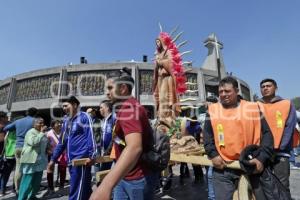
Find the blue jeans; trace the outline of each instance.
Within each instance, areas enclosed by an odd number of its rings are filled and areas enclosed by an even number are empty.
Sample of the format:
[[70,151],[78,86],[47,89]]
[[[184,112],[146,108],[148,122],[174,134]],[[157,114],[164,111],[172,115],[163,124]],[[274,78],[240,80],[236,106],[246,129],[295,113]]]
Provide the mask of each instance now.
[[123,179],[118,183],[114,189],[113,194],[113,199],[116,200],[144,200],[144,190],[146,182],[145,178],[140,178],[142,179],[127,181]]
[[153,200],[154,198],[154,191],[159,182],[159,173],[157,172],[153,172],[143,178],[136,180],[127,181],[123,179],[120,181],[114,189],[113,194],[113,199],[116,200]]
[[153,200],[154,198],[154,193],[155,189],[159,186],[159,180],[160,172],[152,172],[146,176],[145,175],[146,186],[145,184],[144,196],[144,200]]
[[206,167],[207,171],[207,175],[208,191],[208,200],[215,200],[215,196],[214,191],[212,178],[213,179],[212,175],[213,173],[213,167],[211,166],[210,165],[207,169]]
[[[243,172],[240,170],[229,169],[225,168],[222,170],[214,168],[213,171],[213,185],[214,189],[215,197],[216,200],[232,200],[234,192],[237,188],[238,182]],[[249,175],[249,180],[256,199],[260,200],[264,200],[266,199],[261,186],[259,183],[260,179],[260,175],[251,175],[250,177]]]

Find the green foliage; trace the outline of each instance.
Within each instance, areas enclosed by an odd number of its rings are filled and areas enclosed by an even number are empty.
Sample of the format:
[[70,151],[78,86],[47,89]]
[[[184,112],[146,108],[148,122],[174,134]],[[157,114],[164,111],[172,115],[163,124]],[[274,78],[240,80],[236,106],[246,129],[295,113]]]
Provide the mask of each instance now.
[[300,108],[300,97],[296,97],[290,100],[293,102],[293,103],[296,109],[299,110]]
[[259,98],[259,97],[255,92],[253,95],[253,101],[256,102]]
[[170,128],[168,134],[169,137],[171,137],[175,134],[176,134],[176,138],[180,138],[181,132],[181,121],[180,119],[176,119],[175,121],[175,125]]

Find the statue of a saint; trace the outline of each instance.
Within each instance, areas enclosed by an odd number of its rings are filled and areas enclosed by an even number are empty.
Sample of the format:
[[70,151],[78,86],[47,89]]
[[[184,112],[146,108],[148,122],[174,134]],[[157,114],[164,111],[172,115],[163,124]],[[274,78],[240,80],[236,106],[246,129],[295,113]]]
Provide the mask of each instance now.
[[170,126],[172,126],[176,117],[180,113],[179,94],[184,93],[186,89],[185,85],[185,81],[186,81],[180,55],[176,47],[175,43],[173,43],[171,38],[166,32],[162,32],[156,40],[156,47],[155,64],[153,85],[153,89],[155,101],[158,120],[167,124]]

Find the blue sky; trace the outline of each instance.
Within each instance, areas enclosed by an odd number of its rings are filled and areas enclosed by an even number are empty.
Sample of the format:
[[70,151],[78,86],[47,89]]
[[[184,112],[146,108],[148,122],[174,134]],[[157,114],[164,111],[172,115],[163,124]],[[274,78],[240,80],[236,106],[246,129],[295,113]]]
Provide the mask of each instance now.
[[296,0],[208,0],[187,0],[183,1],[165,0],[118,0],[30,0],[20,1],[10,0],[0,2],[0,70],[0,80],[20,73],[42,68],[65,65],[70,62],[79,63],[80,56],[85,56],[89,63],[96,63],[133,60],[141,61],[143,53],[152,58],[154,51],[154,41],[159,32],[158,21],[162,23],[164,30],[169,31],[177,25],[184,31],[183,38],[189,41],[184,50],[193,50],[192,54],[184,58],[193,61],[194,66],[201,66],[207,54],[207,49],[203,46],[203,42],[211,32],[215,32],[224,45],[223,53],[226,69],[247,82],[255,92],[259,92],[258,84],[263,78],[271,77],[277,80],[279,87],[278,94],[288,98],[299,96],[298,84],[300,73],[299,63],[300,29],[299,23],[300,19],[300,1]]

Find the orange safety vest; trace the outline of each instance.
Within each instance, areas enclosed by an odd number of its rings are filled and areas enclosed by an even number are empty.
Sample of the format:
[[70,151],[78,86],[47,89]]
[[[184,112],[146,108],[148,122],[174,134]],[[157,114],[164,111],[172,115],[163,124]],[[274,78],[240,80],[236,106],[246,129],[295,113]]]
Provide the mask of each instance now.
[[114,142],[112,148],[110,155],[111,160],[112,159],[116,159],[116,152],[115,147],[116,149]]
[[291,103],[289,100],[283,100],[273,103],[266,103],[258,102],[260,109],[264,115],[273,135],[274,141],[274,149],[278,149],[280,145],[284,130],[286,121],[289,115]]
[[220,103],[211,104],[208,109],[210,116],[211,124],[213,129],[215,144],[217,150],[221,157],[226,161],[231,161],[238,160],[240,156],[242,150],[249,145],[253,144],[260,145],[261,129],[260,114],[258,106],[256,103],[249,102],[241,100],[239,105],[235,108],[231,108],[227,109],[223,107]]

